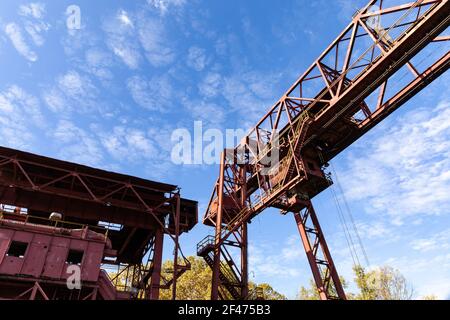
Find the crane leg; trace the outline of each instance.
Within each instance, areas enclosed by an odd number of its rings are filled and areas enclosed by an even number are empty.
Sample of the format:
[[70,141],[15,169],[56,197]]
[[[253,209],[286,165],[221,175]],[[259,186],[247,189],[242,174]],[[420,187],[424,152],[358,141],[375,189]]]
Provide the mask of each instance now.
[[321,300],[326,300],[337,299],[346,300],[346,296],[326,242],[314,209],[311,201],[305,201],[306,205],[304,209],[294,213],[295,220],[301,237],[308,261],[312,270],[314,281],[317,287],[319,295]]

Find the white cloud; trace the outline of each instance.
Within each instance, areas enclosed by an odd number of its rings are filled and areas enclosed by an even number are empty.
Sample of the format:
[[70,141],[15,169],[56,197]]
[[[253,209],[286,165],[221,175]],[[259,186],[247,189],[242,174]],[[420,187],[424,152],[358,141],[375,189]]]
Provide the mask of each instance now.
[[34,62],[38,60],[38,56],[28,45],[25,40],[20,26],[14,23],[8,23],[5,28],[5,32],[8,36],[16,49],[19,53],[29,61]]
[[[296,287],[300,282],[300,278],[305,271],[303,268],[306,264],[306,257],[299,234],[292,234],[278,241],[251,243],[249,249],[249,266],[254,272],[258,282],[267,282],[278,286],[286,281],[297,281]],[[282,288],[283,291],[292,289]],[[307,270],[309,276],[309,270]]]
[[122,161],[153,159],[158,156],[158,152],[154,142],[150,139],[144,131],[136,129],[128,128],[121,126],[116,126],[111,132],[105,131],[100,132],[100,139],[102,144],[111,155],[116,159]]
[[196,100],[192,100],[188,98],[184,98],[182,102],[187,109],[191,117],[196,121],[203,121],[203,125],[212,125],[216,128],[221,125],[224,121],[226,116],[226,112],[222,107],[217,104],[209,102]]
[[45,5],[41,3],[28,3],[30,4],[25,4],[20,6],[19,9],[19,14],[25,16],[32,17],[38,19],[44,18],[43,17],[45,13]]
[[118,41],[115,47],[114,45],[113,51],[115,55],[122,59],[125,64],[130,68],[133,69],[137,69],[139,65],[140,55],[138,51],[134,50],[132,46],[129,46],[125,43],[120,44]]
[[228,77],[224,78],[223,87],[221,90],[222,94],[228,102],[230,109],[239,112],[244,120],[240,124],[242,127],[249,128],[255,125],[256,121],[260,119],[265,112],[269,109],[278,97],[273,88],[274,88],[277,76],[271,75],[266,75],[255,72],[251,72],[247,73],[238,73]]
[[125,10],[120,10],[118,14],[118,18],[120,22],[124,25],[128,27],[134,28],[134,25],[131,19],[128,14]]
[[105,81],[109,81],[113,79],[113,74],[110,68],[112,64],[112,57],[110,53],[102,50],[98,48],[90,48],[85,53],[85,57],[86,63],[85,70],[91,74],[92,74],[101,80]]
[[[368,241],[372,241],[376,239],[377,242],[383,241],[387,241],[392,242],[398,240],[398,234],[393,226],[389,225],[390,224],[383,220],[379,221],[373,221],[367,222],[368,223],[358,222],[356,224],[356,228],[358,231],[358,233],[362,239],[366,239]],[[357,234],[351,234],[354,240],[357,240]]]
[[46,13],[45,5],[41,3],[28,3],[30,4],[20,5],[18,13],[24,18],[22,18],[25,30],[31,38],[36,46],[42,46],[45,41],[43,34],[47,32],[50,28],[50,24],[44,21],[44,17]]
[[38,129],[45,126],[45,121],[40,109],[39,102],[37,98],[31,95],[21,88],[15,85],[8,87],[5,91],[0,93],[0,144],[3,145],[15,148],[24,149],[29,149],[33,146],[35,139],[32,133],[33,129]]
[[302,246],[300,245],[301,239],[299,234],[296,234],[292,235],[286,239],[286,246],[281,250],[281,254],[283,261],[289,262],[294,261],[298,261],[298,259],[301,259],[306,258],[305,253]]
[[[135,15],[128,13],[120,9],[115,17],[105,20],[103,28],[107,35],[106,42],[111,51],[127,65],[131,69],[137,69],[142,61],[144,55],[150,64],[156,67],[164,66],[173,62],[175,58],[175,51],[167,33],[166,34],[164,19],[145,15],[141,12]],[[133,21],[130,16],[134,17]]]
[[450,294],[450,288],[448,284],[450,280],[450,255],[447,250],[442,252],[441,254],[434,254],[426,256],[422,251],[419,256],[415,257],[410,255],[404,256],[400,255],[389,259],[383,262],[383,265],[389,265],[399,270],[414,287],[415,294],[415,298],[419,299],[427,295],[435,295],[440,299],[448,299]]
[[53,137],[56,139],[59,146],[58,157],[68,161],[79,163],[91,166],[100,166],[103,162],[103,153],[97,139],[87,131],[77,126],[73,122],[66,120],[60,120],[53,132]]
[[164,28],[164,23],[160,20],[148,18],[143,18],[140,20],[139,27],[138,36],[140,43],[145,51],[145,55],[148,61],[155,67],[159,67],[167,65],[173,62],[176,56],[168,36]]
[[178,8],[183,6],[186,2],[186,0],[147,0],[147,3],[152,7],[158,10],[162,15],[166,14],[171,7]]
[[56,85],[53,87],[46,90],[43,94],[43,98],[44,100],[52,111],[62,113],[70,113],[74,111],[79,112],[92,112],[97,110],[101,107],[100,103],[96,100],[98,92],[98,90],[92,82],[90,78],[73,70],[71,70],[56,79]]
[[107,35],[106,43],[111,51],[126,65],[131,69],[138,69],[142,57],[140,53],[140,45],[136,38],[134,29],[124,22],[125,16],[123,10],[119,10],[116,16],[105,20],[103,28]]
[[197,71],[201,71],[206,67],[207,63],[206,51],[204,49],[197,47],[193,46],[189,50],[187,61],[187,65]]
[[64,96],[60,91],[54,88],[47,90],[43,95],[43,99],[53,112],[60,112],[64,111],[67,106],[66,103]]
[[44,44],[45,40],[43,36],[42,37],[42,33],[48,31],[49,27],[47,24],[43,23],[33,23],[29,21],[25,22],[25,29],[32,39],[36,46],[41,46]]
[[165,111],[165,109],[171,107],[171,101],[173,101],[173,89],[170,80],[166,74],[162,76],[154,76],[149,80],[140,76],[134,76],[128,79],[127,86],[134,101],[140,106],[153,111]]
[[448,251],[450,248],[450,229],[446,229],[446,230],[432,234],[430,237],[426,238],[414,239],[410,243],[413,249],[422,252],[427,252],[436,250],[440,250],[444,252]]
[[363,146],[355,145],[366,150],[356,157],[351,154],[346,164],[347,169],[344,173],[344,188],[349,199],[365,202],[365,208],[369,211],[389,215],[394,223],[402,224],[404,219],[416,216],[431,215],[442,215],[450,212],[450,201],[447,194],[450,189],[450,125],[450,103],[442,103],[433,109],[429,108],[421,108],[398,119],[385,135],[368,140]]
[[216,73],[208,73],[204,78],[200,84],[198,86],[200,94],[208,98],[214,97],[218,95],[220,92],[220,88],[222,80],[222,78],[220,74]]

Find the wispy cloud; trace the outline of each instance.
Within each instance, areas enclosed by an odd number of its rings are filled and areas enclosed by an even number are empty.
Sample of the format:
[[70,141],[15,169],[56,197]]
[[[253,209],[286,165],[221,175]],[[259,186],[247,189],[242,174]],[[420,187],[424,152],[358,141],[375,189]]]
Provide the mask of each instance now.
[[140,18],[138,36],[140,42],[145,52],[145,55],[150,64],[156,67],[165,66],[172,63],[175,59],[176,55],[169,37],[164,28],[164,21],[150,17]]
[[247,73],[236,73],[224,79],[222,93],[229,105],[230,109],[238,112],[243,115],[242,119],[246,119],[239,125],[250,128],[255,124],[255,122],[264,114],[260,110],[266,110],[277,100],[277,94],[274,89],[276,80],[279,77],[275,75],[266,75],[256,72],[249,72]]
[[[20,5],[18,11],[20,18],[17,22],[12,22],[5,25],[4,31],[11,41],[16,50],[29,61],[34,62],[38,60],[38,54],[32,49],[33,44],[38,47],[43,45],[45,42],[44,34],[50,29],[50,24],[44,20],[46,12],[44,3],[29,3]],[[32,41],[27,41],[28,36]]]
[[100,131],[99,135],[102,145],[104,146],[111,156],[118,160],[126,162],[131,160],[132,161],[147,159],[153,159],[158,155],[158,150],[154,143],[147,135],[144,131],[138,129],[128,128],[121,126],[115,126],[112,131]]
[[41,111],[38,99],[18,86],[14,85],[8,88],[4,91],[0,93],[0,144],[11,147],[29,150],[33,145],[35,141],[35,137],[33,134],[33,129],[45,127],[45,121]]
[[[426,255],[422,252],[419,256],[415,257],[410,255],[405,255],[401,254],[395,257],[388,259],[383,262],[383,265],[388,265],[400,270],[413,285],[416,293],[414,298],[420,298],[426,295],[437,295],[439,299],[448,299],[450,292],[450,288],[448,284],[450,280],[450,254],[446,251],[442,251],[440,254]],[[439,275],[436,279],[435,275]]]
[[206,51],[204,49],[194,46],[190,48],[189,47],[189,51],[187,61],[187,65],[197,71],[201,71],[206,67],[207,63]]
[[85,53],[85,57],[86,65],[84,69],[91,74],[95,76],[99,79],[105,82],[111,81],[114,77],[113,73],[110,69],[112,65],[112,57],[110,53],[105,50],[98,48],[89,48]]
[[124,25],[124,26],[134,28],[134,25],[126,10],[125,12],[123,9],[119,11],[118,16],[119,21]]
[[15,23],[10,23],[5,26],[5,32],[18,52],[29,61],[34,62],[38,60],[38,56],[29,46],[25,40],[21,27]]
[[41,19],[45,14],[45,5],[41,3],[30,3],[26,4],[20,5],[19,10],[19,14],[23,16],[34,17],[32,18]]
[[119,10],[116,16],[106,19],[103,28],[107,35],[106,42],[111,51],[131,69],[137,69],[140,65],[145,57],[150,64],[155,67],[159,67],[168,65],[172,63],[176,56],[171,40],[165,29],[165,21],[163,17],[157,17],[141,12],[136,13]]
[[42,46],[45,41],[43,34],[47,32],[50,28],[50,24],[45,21],[44,19],[46,12],[45,5],[41,3],[29,3],[29,4],[20,5],[18,13],[23,17],[24,27],[36,46]]
[[210,125],[216,128],[220,127],[224,123],[226,116],[226,110],[218,104],[212,102],[208,102],[201,100],[193,100],[186,98],[182,102],[185,107],[194,121],[202,121],[204,126],[208,127]]
[[186,0],[147,0],[147,3],[152,7],[158,10],[159,10],[160,13],[164,15],[165,14],[172,8],[176,8],[176,9],[181,7],[186,4]]
[[79,163],[92,166],[103,166],[104,156],[101,147],[95,136],[88,131],[78,126],[70,120],[60,120],[53,132],[53,138],[56,139],[56,143],[60,146],[58,153],[58,157],[68,161]]
[[203,79],[198,86],[200,94],[205,97],[207,98],[211,98],[217,96],[220,92],[221,83],[222,79],[221,75],[218,73],[208,73]]
[[128,23],[124,23],[124,21],[131,21],[128,13],[125,14],[124,10],[119,10],[115,17],[106,19],[103,28],[107,35],[106,43],[112,52],[127,66],[132,69],[138,69],[142,57],[140,53],[140,46],[135,36],[135,31],[133,25]]
[[128,79],[127,86],[134,101],[140,106],[149,110],[156,111],[168,111],[166,110],[172,106],[171,102],[174,98],[174,93],[170,79],[166,74],[161,76],[155,76],[150,79],[147,79],[141,76],[134,76]]
[[369,145],[359,146],[367,150],[372,150],[371,154],[359,152],[357,157],[351,153],[346,165],[349,169],[344,174],[345,178],[344,185],[348,197],[353,200],[364,201],[367,210],[390,216],[395,223],[401,224],[406,218],[418,215],[441,215],[450,211],[450,201],[447,194],[450,189],[450,160],[446,155],[450,154],[450,103],[443,102],[433,109],[427,108],[420,108],[400,118],[388,130],[387,134],[370,140]]
[[264,242],[250,245],[249,254],[250,263],[251,267],[255,272],[256,277],[273,277],[274,283],[277,280],[288,278],[297,278],[300,274],[302,270],[299,266],[298,262],[306,257],[301,244],[300,236],[297,234],[293,234],[283,238],[279,243],[270,243]]
[[427,252],[437,250],[441,250],[441,252],[447,252],[450,248],[450,228],[445,230],[441,231],[434,234],[429,237],[425,238],[414,239],[410,243],[413,249],[422,252]]
[[56,81],[56,85],[44,91],[43,96],[44,100],[52,111],[57,112],[70,113],[75,111],[78,112],[93,112],[97,110],[101,107],[99,102],[96,100],[98,92],[98,90],[92,82],[90,78],[74,70],[71,70],[57,77]]

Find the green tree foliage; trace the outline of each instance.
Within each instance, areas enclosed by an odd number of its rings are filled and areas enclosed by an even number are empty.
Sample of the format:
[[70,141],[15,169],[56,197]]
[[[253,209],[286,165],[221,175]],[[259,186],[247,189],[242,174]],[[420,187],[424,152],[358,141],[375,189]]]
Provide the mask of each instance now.
[[[320,300],[320,297],[317,288],[313,279],[310,279],[310,282],[309,287],[306,287],[302,286],[297,296],[298,301],[299,300]],[[346,280],[344,278],[340,277],[341,283],[344,289],[346,289],[348,285],[347,284]],[[352,295],[351,293],[349,298],[349,293],[346,293],[348,299],[354,298],[353,297],[353,293]]]
[[314,281],[311,278],[310,281],[309,287],[306,287],[302,286],[297,297],[298,300],[320,300],[319,294]]
[[355,266],[354,269],[355,277],[355,281],[360,291],[360,292],[355,298],[363,300],[411,300],[414,293],[412,286],[408,283],[405,277],[397,270],[388,266],[381,267],[371,271],[367,271],[360,266]]
[[[352,300],[411,300],[413,296],[414,290],[408,283],[403,275],[399,271],[387,266],[370,271],[366,271],[362,266],[355,266],[353,269],[355,276],[355,282],[359,291],[358,293],[352,293],[346,292],[347,299]],[[319,296],[314,281],[311,279],[309,287],[301,287],[297,298],[300,300],[319,300]],[[346,281],[342,278],[340,279],[345,289],[348,287]]]
[[[177,281],[177,299],[186,300],[209,300],[211,292],[211,282],[212,272],[210,268],[203,259],[191,256],[192,257],[187,257],[191,264],[191,269],[182,275]],[[172,298],[172,289],[160,291],[160,299],[164,300],[168,300]],[[173,268],[173,261],[166,261],[163,265],[163,270]]]
[[[210,300],[212,272],[210,268],[202,258],[192,256],[187,258],[191,264],[191,270],[187,271],[184,275],[177,280],[177,299],[188,300]],[[249,291],[255,290],[257,287],[261,288],[265,299],[268,300],[286,300],[287,298],[273,289],[268,283],[257,285],[251,282],[249,284]],[[160,297],[161,299],[166,300],[171,299],[172,295],[172,289],[168,290],[161,290]],[[171,269],[173,265],[173,261],[166,261],[163,266],[163,269]]]
[[257,289],[261,290],[264,300],[287,300],[287,297],[281,294],[272,288],[269,284],[265,283],[260,284],[258,285],[252,282],[249,282],[249,292],[256,291]]

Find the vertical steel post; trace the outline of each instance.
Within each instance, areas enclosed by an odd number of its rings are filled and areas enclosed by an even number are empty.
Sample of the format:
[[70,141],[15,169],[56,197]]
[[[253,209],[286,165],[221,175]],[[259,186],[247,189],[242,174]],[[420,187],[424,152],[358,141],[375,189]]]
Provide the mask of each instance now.
[[163,248],[164,236],[164,232],[162,228],[157,228],[155,235],[154,249],[153,262],[153,268],[151,277],[150,288],[148,298],[150,300],[159,300],[160,288],[161,274],[162,262]]
[[[294,215],[297,225],[313,275],[319,294],[321,300],[338,299],[346,300],[345,293],[338,275],[331,255],[311,201],[306,201],[306,207],[302,212],[294,213]],[[322,250],[324,260],[321,260],[317,255],[319,250]],[[327,268],[323,273],[319,267],[319,264]],[[313,225],[311,226],[307,226],[308,217]],[[331,285],[334,285],[335,293],[331,291]],[[313,237],[313,242],[309,239]]]
[[222,228],[223,193],[224,185],[224,176],[226,157],[226,151],[223,151],[221,157],[219,182],[217,186],[218,202],[218,210],[216,218],[215,233],[214,261],[213,268],[211,296],[211,300],[218,300],[220,280],[220,258],[221,260],[220,251],[220,243]]
[[249,291],[248,290],[248,227],[247,222],[242,223],[241,232],[241,281],[242,287],[241,291],[242,299],[247,299]]
[[176,193],[175,198],[176,202],[175,219],[175,245],[173,273],[173,279],[172,296],[172,300],[176,300],[177,279],[178,275],[178,257],[179,243],[179,239],[180,207],[180,195]]
[[[248,290],[248,226],[247,222],[243,222],[241,229],[241,282],[242,286],[241,293],[242,299],[247,299],[249,291]],[[241,185],[241,206],[244,207],[246,206],[247,193],[246,176],[247,169],[245,164],[240,171],[240,177],[239,177]]]

